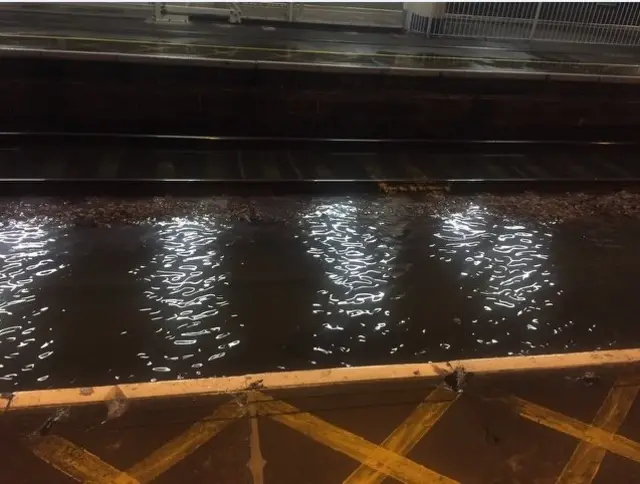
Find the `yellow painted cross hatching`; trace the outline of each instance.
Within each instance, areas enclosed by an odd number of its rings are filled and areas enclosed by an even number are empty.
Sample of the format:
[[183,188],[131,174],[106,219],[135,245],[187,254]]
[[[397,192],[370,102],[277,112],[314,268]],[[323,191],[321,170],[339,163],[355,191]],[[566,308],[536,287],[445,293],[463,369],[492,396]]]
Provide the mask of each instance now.
[[456,481],[446,477],[398,454],[382,447],[375,445],[363,438],[305,412],[301,412],[295,407],[282,401],[276,401],[265,395],[260,395],[263,400],[256,403],[259,415],[269,417],[291,428],[332,449],[344,454],[382,474],[393,478],[400,482],[407,484],[419,484],[442,483],[455,484]]
[[596,426],[585,423],[549,409],[513,396],[505,400],[513,407],[515,412],[524,418],[574,437],[579,440],[639,463],[640,463],[640,444],[624,437]]
[[[360,462],[361,466],[345,480],[345,484],[380,484],[387,476],[405,484],[456,483],[455,481],[404,457],[426,434],[450,407],[456,398],[441,388],[433,391],[387,439],[379,446],[284,402],[255,391],[253,403],[258,415],[271,418],[330,448],[342,453]],[[245,416],[247,409],[233,401],[219,406],[210,417],[193,425],[185,432],[158,449],[126,472],[121,471],[104,462],[96,456],[61,437],[53,435],[37,439],[31,446],[33,453],[60,471],[79,481],[97,484],[146,484],[165,472],[214,437],[231,422]],[[617,385],[610,392],[592,424],[588,424],[514,396],[505,399],[520,416],[577,438],[580,443],[558,479],[558,484],[589,484],[594,478],[607,451],[640,463],[640,444],[621,436],[616,433],[640,391],[640,385]]]
[[149,456],[129,469],[128,474],[136,479],[141,483],[148,483],[169,469],[202,446],[223,430],[228,424],[244,415],[244,411],[236,402],[230,402],[219,406],[210,417],[196,423],[183,433],[155,451]]
[[[431,429],[459,396],[441,388],[436,388],[385,440],[380,447],[404,456],[409,453],[415,446]],[[368,459],[345,480],[343,484],[380,484],[386,479],[386,475],[375,470],[370,462],[375,461],[375,457]]]
[[[594,479],[606,454],[606,449],[581,441],[558,479],[556,484],[590,484]],[[640,389],[638,385],[630,386],[614,386],[610,391],[605,401],[599,410],[594,420],[593,425],[611,433],[617,432],[633,404]]]
[[[364,470],[371,468],[371,472],[360,471],[361,475],[371,483],[378,482],[388,476],[392,477],[405,484],[427,484],[432,483],[455,484],[457,482],[403,457],[420,440],[453,402],[450,396],[442,395],[438,389],[432,393],[385,442],[386,447],[376,445],[362,438],[281,401],[275,401],[266,395],[255,392],[257,399],[253,404],[260,416],[267,416],[296,430],[318,442],[353,458],[362,464]],[[127,484],[146,484],[165,472],[211,439],[231,422],[245,415],[245,409],[233,401],[221,406],[208,418],[193,425],[186,431],[163,446],[125,472],[119,471],[92,454],[59,436],[45,437],[36,441],[32,448],[36,455],[59,470],[81,482]]]
[[89,482],[93,484],[140,484],[137,480],[123,473],[109,465],[93,454],[75,445],[63,438],[55,435],[50,435],[37,440],[31,448],[37,456],[57,469],[80,482]]
[[127,472],[122,472],[112,467],[94,455],[61,437],[53,435],[36,440],[31,449],[40,458],[59,470],[80,482],[89,482],[95,484],[144,484],[150,482],[199,448],[220,432],[235,419],[241,418],[244,414],[244,410],[233,401],[220,406],[207,418],[194,424],[186,431],[155,451],[149,456],[135,465]]

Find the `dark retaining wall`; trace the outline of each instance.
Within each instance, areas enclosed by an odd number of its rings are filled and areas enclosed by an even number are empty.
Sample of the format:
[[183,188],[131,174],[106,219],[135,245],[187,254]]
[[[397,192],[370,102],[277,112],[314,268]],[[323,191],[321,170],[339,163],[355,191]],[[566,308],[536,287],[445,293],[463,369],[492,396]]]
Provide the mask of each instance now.
[[633,139],[640,126],[640,90],[637,85],[531,80],[408,77],[280,71],[168,66],[98,61],[11,58],[0,61],[0,130],[161,133],[166,134],[203,134],[215,136],[254,136],[402,138],[600,138]]

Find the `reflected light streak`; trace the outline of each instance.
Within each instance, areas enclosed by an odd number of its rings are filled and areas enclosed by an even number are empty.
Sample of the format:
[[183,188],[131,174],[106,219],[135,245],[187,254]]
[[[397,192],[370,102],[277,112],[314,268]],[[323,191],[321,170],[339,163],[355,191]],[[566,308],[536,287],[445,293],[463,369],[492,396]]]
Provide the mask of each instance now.
[[[229,323],[232,317],[228,312],[229,303],[225,298],[223,289],[229,276],[222,269],[224,256],[220,249],[218,238],[227,228],[212,220],[175,218],[168,222],[160,223],[156,237],[161,246],[159,252],[144,266],[139,267],[132,272],[148,283],[148,288],[144,293],[149,305],[139,310],[147,313],[155,331],[166,343],[137,354],[152,374],[152,381],[158,378],[167,379],[178,379],[202,375],[202,368],[210,362],[225,357],[230,350],[241,342],[234,336],[234,325]],[[156,353],[160,347],[163,352],[162,356]]]
[[314,335],[315,344],[313,349],[315,354],[310,362],[315,365],[321,359],[337,364],[346,365],[354,345],[360,345],[367,342],[373,334],[386,335],[389,315],[385,305],[396,250],[385,242],[381,230],[384,222],[364,220],[360,215],[361,209],[349,201],[341,203],[318,204],[302,218],[305,235],[304,241],[308,253],[320,261],[327,277],[328,284],[317,292],[317,297],[312,309],[313,314],[322,320],[322,327]]
[[460,268],[461,290],[471,292],[466,297],[483,308],[478,317],[470,322],[478,325],[473,333],[478,344],[495,345],[500,342],[494,338],[483,337],[481,328],[491,325],[504,326],[504,336],[510,337],[521,330],[532,337],[523,337],[521,343],[524,353],[539,346],[544,347],[549,343],[541,342],[536,345],[531,340],[541,340],[533,335],[542,325],[549,327],[552,323],[544,318],[544,309],[553,306],[554,302],[542,293],[542,289],[549,289],[558,295],[562,292],[554,288],[555,283],[548,259],[552,233],[547,227],[529,228],[523,224],[498,219],[478,205],[470,204],[465,211],[441,217],[441,230],[434,235],[438,242],[434,244],[439,260],[449,263],[454,263]]
[[48,370],[43,362],[53,354],[54,340],[51,335],[52,328],[46,328],[38,324],[38,318],[49,309],[38,304],[37,292],[43,279],[64,268],[64,264],[54,261],[50,253],[51,247],[56,241],[56,236],[37,223],[20,221],[9,221],[0,224],[0,380],[13,381],[15,386],[30,380],[43,384],[49,379]]

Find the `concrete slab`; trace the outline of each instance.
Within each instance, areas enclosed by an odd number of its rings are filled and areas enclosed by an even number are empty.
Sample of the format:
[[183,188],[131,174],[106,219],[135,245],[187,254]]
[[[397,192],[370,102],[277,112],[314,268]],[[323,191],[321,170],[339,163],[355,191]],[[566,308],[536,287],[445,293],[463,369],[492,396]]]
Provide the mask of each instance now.
[[3,469],[11,482],[186,483],[220,482],[225,483],[381,483],[388,477],[404,483],[459,483],[635,482],[640,474],[640,443],[636,441],[640,406],[635,400],[640,390],[640,363],[609,366],[595,365],[562,369],[470,374],[457,370],[458,381],[449,374],[373,382],[354,382],[322,386],[270,389],[257,382],[233,394],[163,397],[126,400],[120,395],[91,405],[10,409],[0,416],[1,450],[11,457]]

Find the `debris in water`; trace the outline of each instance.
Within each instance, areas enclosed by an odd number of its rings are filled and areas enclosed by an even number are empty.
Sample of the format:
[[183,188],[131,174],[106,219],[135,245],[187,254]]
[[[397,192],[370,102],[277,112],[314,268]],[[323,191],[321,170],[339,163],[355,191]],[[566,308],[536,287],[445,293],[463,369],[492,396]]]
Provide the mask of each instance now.
[[233,399],[234,403],[235,403],[241,408],[245,408],[248,402],[248,398],[246,393],[242,393],[234,396]]
[[247,390],[258,390],[264,387],[263,383],[263,379],[259,379],[249,384],[247,388],[249,389]]
[[65,407],[63,408],[58,408],[54,414],[47,419],[37,432],[39,436],[45,436],[49,434],[55,423],[67,420],[70,415],[70,407]]
[[567,379],[584,384],[586,386],[592,386],[600,382],[600,378],[595,372],[591,371],[586,371],[583,375],[576,377],[566,377]]
[[128,408],[129,403],[124,394],[117,386],[114,391],[114,397],[106,402],[107,408],[107,418],[101,423],[103,424],[110,420],[112,420],[121,417],[125,413]]
[[445,388],[451,391],[458,393],[462,393],[467,383],[468,374],[463,367],[456,367],[453,371],[445,376],[444,380],[444,384]]

